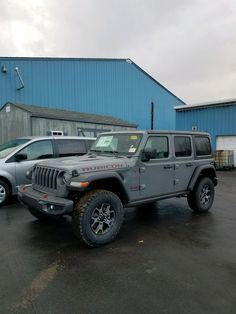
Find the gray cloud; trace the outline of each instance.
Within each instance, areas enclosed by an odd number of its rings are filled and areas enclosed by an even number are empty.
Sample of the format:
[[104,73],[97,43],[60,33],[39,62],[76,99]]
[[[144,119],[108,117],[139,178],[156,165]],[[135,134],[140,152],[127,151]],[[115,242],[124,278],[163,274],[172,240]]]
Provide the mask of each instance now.
[[0,55],[11,56],[46,56],[85,57],[130,58],[179,97],[188,102],[195,102],[236,97],[235,87],[236,79],[236,2],[232,0],[216,0],[212,1],[196,0],[145,0],[69,0],[65,1],[53,0],[24,1],[10,0],[1,4],[0,19]]

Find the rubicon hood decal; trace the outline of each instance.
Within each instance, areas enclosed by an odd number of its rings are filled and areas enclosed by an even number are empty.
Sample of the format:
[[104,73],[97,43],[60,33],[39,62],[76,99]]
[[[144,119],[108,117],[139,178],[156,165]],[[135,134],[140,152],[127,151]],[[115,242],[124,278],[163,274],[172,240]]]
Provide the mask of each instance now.
[[100,165],[88,166],[84,167],[81,169],[83,173],[84,172],[95,171],[110,170],[126,168],[129,167],[126,164],[122,163],[111,163],[113,164]]

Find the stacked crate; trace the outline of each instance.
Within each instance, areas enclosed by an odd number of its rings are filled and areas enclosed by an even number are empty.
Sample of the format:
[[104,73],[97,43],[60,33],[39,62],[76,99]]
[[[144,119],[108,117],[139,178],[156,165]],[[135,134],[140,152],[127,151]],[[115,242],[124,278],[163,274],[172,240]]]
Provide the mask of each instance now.
[[217,169],[221,170],[226,169],[230,170],[234,168],[234,151],[232,150],[216,150],[214,154],[214,158],[216,165],[216,169]]

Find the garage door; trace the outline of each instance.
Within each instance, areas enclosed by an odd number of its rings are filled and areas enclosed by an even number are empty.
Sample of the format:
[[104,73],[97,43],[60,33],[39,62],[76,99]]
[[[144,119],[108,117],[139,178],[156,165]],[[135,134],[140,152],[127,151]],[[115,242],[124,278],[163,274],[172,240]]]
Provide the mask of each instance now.
[[236,166],[236,136],[217,136],[216,145],[216,149],[219,150],[234,150],[234,166]]

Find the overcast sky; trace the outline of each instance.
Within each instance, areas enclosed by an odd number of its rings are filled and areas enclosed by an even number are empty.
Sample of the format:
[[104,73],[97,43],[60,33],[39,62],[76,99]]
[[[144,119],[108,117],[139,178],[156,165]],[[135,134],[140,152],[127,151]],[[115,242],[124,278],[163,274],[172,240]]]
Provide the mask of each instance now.
[[65,0],[0,0],[0,56],[31,56],[117,58],[130,58],[162,84],[187,103],[194,103],[232,98],[236,98],[236,0]]

